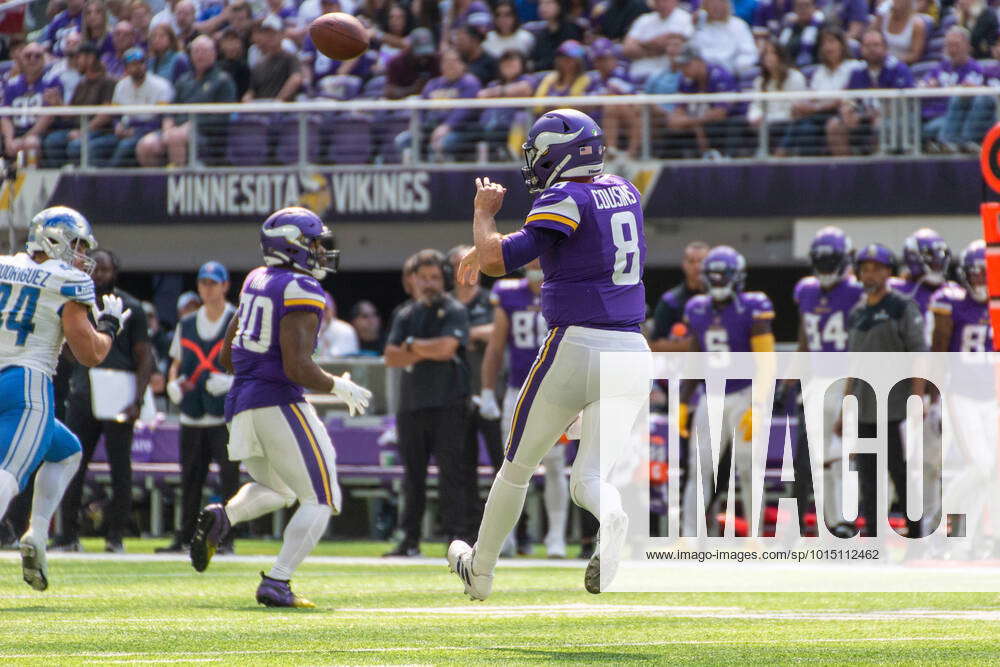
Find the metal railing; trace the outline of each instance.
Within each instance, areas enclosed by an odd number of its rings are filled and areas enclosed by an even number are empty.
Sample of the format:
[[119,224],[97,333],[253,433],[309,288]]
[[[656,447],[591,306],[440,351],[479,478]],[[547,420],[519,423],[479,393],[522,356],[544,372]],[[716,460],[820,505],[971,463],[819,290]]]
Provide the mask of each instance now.
[[[860,123],[847,129],[850,155],[921,155],[929,147],[951,149],[976,143],[982,136],[953,141],[939,141],[940,129],[931,130],[928,105],[938,104],[937,115],[979,113],[978,125],[987,129],[996,121],[998,89],[987,87],[954,87],[881,90],[555,97],[551,98],[435,99],[320,101],[134,106],[85,106],[0,108],[0,113],[26,128],[39,116],[58,116],[42,142],[40,165],[57,168],[68,164],[83,169],[138,166],[134,150],[119,150],[121,141],[111,130],[119,119],[133,129],[132,139],[158,129],[164,116],[182,116],[191,123],[184,145],[185,166],[204,169],[274,166],[306,168],[317,165],[345,166],[444,163],[510,164],[520,162],[519,142],[536,116],[546,109],[572,106],[593,114],[607,129],[617,126],[618,132],[606,141],[624,157],[647,160],[704,158],[769,160],[777,157],[830,158],[829,125],[839,123],[838,111],[776,123],[770,110],[779,105],[804,101],[841,100],[858,108]],[[721,103],[734,108],[722,121],[705,124],[703,133],[679,129],[670,117],[673,109],[696,110]],[[441,136],[434,132],[454,109],[467,111],[458,126]],[[761,103],[764,112],[757,127],[748,123],[744,107],[753,102]],[[145,166],[162,167],[171,154],[164,145]],[[87,131],[94,116],[111,116],[110,124],[99,131]],[[954,101],[978,99],[984,102],[963,111]]]

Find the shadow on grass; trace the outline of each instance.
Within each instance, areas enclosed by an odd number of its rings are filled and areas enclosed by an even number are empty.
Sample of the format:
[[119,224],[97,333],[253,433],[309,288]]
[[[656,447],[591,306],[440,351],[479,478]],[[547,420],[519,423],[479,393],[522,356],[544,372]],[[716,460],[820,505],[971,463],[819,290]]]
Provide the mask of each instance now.
[[30,606],[6,607],[0,607],[0,615],[11,613],[51,613],[63,611],[64,612],[68,610],[63,607],[36,605],[32,605]]

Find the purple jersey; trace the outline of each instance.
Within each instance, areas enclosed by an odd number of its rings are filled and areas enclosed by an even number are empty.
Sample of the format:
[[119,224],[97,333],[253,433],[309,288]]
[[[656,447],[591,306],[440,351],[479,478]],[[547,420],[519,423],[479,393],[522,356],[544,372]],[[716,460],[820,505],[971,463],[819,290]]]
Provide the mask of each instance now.
[[[43,75],[33,83],[29,83],[23,75],[18,75],[8,82],[4,90],[4,106],[15,108],[27,108],[47,106],[43,100],[44,91],[50,88],[57,88],[61,97],[63,90],[61,82],[56,78],[49,78]],[[15,129],[15,135],[19,136],[27,131],[35,124],[39,117],[25,114],[10,117]]]
[[926,317],[931,298],[940,286],[932,286],[922,282],[914,282],[908,279],[896,277],[890,277],[888,284],[889,288],[905,296],[914,300],[917,304],[922,314]]
[[509,279],[497,281],[494,285],[491,296],[491,303],[505,311],[509,321],[507,340],[509,360],[508,386],[518,389],[522,386],[548,332],[548,327],[541,311],[541,298],[531,288],[527,279]]
[[[913,300],[917,305],[924,319],[925,333],[925,340],[929,347],[932,342],[934,318],[928,315],[928,310],[932,297],[939,287],[929,285],[921,281],[915,282],[908,279],[896,277],[890,277],[888,284],[889,288]],[[957,283],[949,283],[945,285],[957,286]]]
[[[751,342],[753,323],[759,320],[770,320],[774,318],[774,309],[768,297],[762,292],[740,292],[720,307],[712,301],[710,296],[702,294],[691,297],[685,307],[684,316],[689,332],[697,342],[700,350],[707,352],[752,352]],[[726,383],[727,394],[734,392],[751,385],[749,380],[731,380]]]
[[864,293],[863,286],[852,276],[845,277],[828,290],[823,290],[817,278],[812,275],[800,279],[794,290],[794,300],[798,306],[808,351],[846,351],[848,338],[846,323],[848,313],[857,303]]
[[235,380],[226,400],[226,418],[229,422],[236,414],[249,409],[290,404],[303,400],[303,388],[291,382],[284,371],[280,345],[280,323],[285,314],[296,311],[314,312],[322,319],[326,303],[324,292],[318,281],[313,277],[281,267],[259,267],[248,275],[243,285],[237,314],[238,328],[232,343],[232,358]]
[[45,45],[54,56],[64,56],[63,43],[68,35],[73,32],[82,32],[82,11],[72,16],[67,9],[55,15],[53,19],[43,30],[37,41]]
[[[941,62],[936,69],[929,73],[919,82],[918,86],[941,87],[949,87],[967,85],[980,86],[985,84],[983,68],[976,60],[970,58],[964,63],[958,66],[946,59]],[[935,118],[946,114],[948,106],[948,98],[939,97],[937,98],[929,98],[923,101],[922,115],[924,119]]]
[[933,314],[951,317],[953,328],[947,352],[985,352],[993,350],[992,332],[987,303],[977,301],[970,296],[964,288],[952,283],[943,286],[932,295],[929,309]]
[[542,312],[550,327],[579,326],[636,331],[645,317],[645,290],[642,278],[646,249],[641,195],[634,185],[619,176],[604,174],[589,183],[562,181],[548,188],[537,197],[525,221],[525,226],[554,230],[566,236],[539,256],[545,277],[542,289]]

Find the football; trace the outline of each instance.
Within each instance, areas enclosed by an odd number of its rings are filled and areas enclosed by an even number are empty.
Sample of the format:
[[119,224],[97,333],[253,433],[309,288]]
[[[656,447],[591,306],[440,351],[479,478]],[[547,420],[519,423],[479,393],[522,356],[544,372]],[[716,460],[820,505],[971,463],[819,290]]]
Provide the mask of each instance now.
[[369,47],[369,39],[368,32],[359,20],[352,15],[340,12],[334,12],[319,16],[310,25],[309,32],[315,46],[321,53],[334,60],[348,60],[358,57]]

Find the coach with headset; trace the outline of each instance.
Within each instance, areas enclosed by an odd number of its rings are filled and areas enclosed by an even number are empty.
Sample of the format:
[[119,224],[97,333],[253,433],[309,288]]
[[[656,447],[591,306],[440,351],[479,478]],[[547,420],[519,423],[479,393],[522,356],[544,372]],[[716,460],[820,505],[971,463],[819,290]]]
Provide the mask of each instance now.
[[[848,352],[928,352],[922,312],[913,300],[889,289],[888,282],[896,267],[895,255],[886,246],[877,243],[863,247],[855,259],[856,272],[866,294],[848,314]],[[901,426],[906,417],[906,403],[909,393],[924,396],[924,379],[911,378],[911,392],[892,392],[888,399],[887,466],[899,503],[905,507],[907,480]],[[859,384],[849,377],[845,393],[854,395],[858,402],[858,438],[877,438],[877,398],[868,384]],[[863,535],[874,535],[877,514],[876,473],[868,457],[861,457],[858,468],[862,513],[865,520]],[[921,537],[920,522],[907,520],[909,537]],[[839,436],[843,435],[842,415],[835,424],[834,431]]]
[[386,366],[403,368],[396,420],[399,450],[404,468],[404,506],[400,521],[403,539],[387,556],[416,556],[420,554],[421,525],[425,507],[428,458],[433,454],[439,468],[439,499],[445,536],[463,538],[467,484],[471,483],[463,461],[463,445],[470,389],[469,370],[464,356],[469,334],[469,316],[465,307],[445,291],[446,259],[438,250],[424,249],[405,262],[413,298],[394,313],[384,354]]

